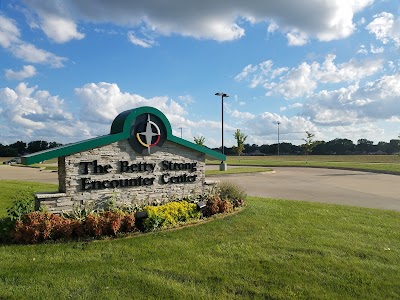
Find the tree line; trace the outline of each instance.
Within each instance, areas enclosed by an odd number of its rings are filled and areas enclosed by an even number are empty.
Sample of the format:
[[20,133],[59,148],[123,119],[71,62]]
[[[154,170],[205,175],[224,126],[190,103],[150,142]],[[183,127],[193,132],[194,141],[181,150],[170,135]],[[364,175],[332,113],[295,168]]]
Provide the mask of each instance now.
[[62,144],[55,142],[50,142],[38,140],[39,141],[34,141],[27,143],[26,143],[22,141],[18,141],[12,144],[6,145],[4,145],[0,143],[0,157],[12,157],[21,156],[27,154],[34,153],[40,151],[45,150],[56,147],[61,146]]
[[[314,140],[314,134],[306,131],[306,138],[303,138],[304,144],[300,145],[294,145],[291,143],[286,142],[270,144],[264,144],[260,146],[255,144],[245,144],[246,137],[238,128],[234,135],[237,145],[230,147],[224,147],[224,153],[227,155],[296,155],[304,154],[325,155],[345,155],[368,154],[400,154],[400,134],[398,139],[392,139],[388,142],[381,141],[376,144],[374,142],[364,138],[358,140],[356,145],[352,140],[340,138],[333,139],[327,142],[323,141]],[[204,137],[195,137],[194,140],[196,144],[204,145],[205,139]],[[221,147],[217,148],[213,148],[212,150],[221,151]]]
[[[369,140],[365,139],[359,139],[356,144],[352,141],[348,139],[337,138],[327,142],[325,141],[312,141],[307,144],[307,142],[302,145],[294,145],[291,143],[285,142],[279,143],[279,151],[280,155],[294,155],[307,154],[305,153],[316,155],[343,155],[366,154],[395,154],[400,153],[400,139],[393,139],[388,142],[382,141],[376,144]],[[260,146],[255,144],[245,144],[242,156],[243,155],[276,155],[278,152],[278,143],[272,144],[264,144]],[[234,147],[225,147],[225,153],[228,155],[238,155]],[[308,147],[311,143],[312,147]]]
[[[233,134],[238,144],[231,147],[224,147],[224,151],[226,155],[278,155],[299,155],[303,154],[326,155],[377,154],[396,154],[400,153],[400,139],[392,139],[388,142],[381,141],[376,144],[369,140],[364,138],[358,140],[355,145],[352,140],[347,139],[337,138],[327,142],[323,141],[313,141],[313,135],[308,134],[306,139],[303,139],[305,143],[301,145],[296,145],[286,142],[260,145],[254,144],[245,144],[246,136],[239,129]],[[38,140],[27,143],[20,141],[7,145],[0,144],[0,157],[14,157],[37,152],[63,145],[56,142],[50,142]],[[195,143],[202,145],[206,144],[203,136],[194,138]],[[221,147],[212,149],[217,151],[221,151]]]

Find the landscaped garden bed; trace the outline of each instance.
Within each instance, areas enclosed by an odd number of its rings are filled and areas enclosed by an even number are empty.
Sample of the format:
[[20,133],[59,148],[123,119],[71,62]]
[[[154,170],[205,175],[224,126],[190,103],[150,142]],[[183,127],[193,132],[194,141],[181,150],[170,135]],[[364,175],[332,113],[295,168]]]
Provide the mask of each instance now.
[[1,230],[0,240],[4,243],[15,243],[32,244],[59,240],[63,241],[98,238],[106,236],[116,237],[126,234],[138,232],[148,232],[183,225],[187,223],[205,219],[217,214],[231,213],[236,209],[244,206],[245,192],[238,187],[230,183],[221,183],[215,192],[190,199],[183,199],[176,201],[171,201],[161,205],[153,205],[141,207],[136,207],[126,204],[117,207],[115,199],[110,199],[102,208],[94,208],[94,203],[87,203],[83,205],[75,206],[73,212],[59,215],[43,211],[34,211],[33,199],[24,197],[15,201],[7,210],[8,216],[0,220]]

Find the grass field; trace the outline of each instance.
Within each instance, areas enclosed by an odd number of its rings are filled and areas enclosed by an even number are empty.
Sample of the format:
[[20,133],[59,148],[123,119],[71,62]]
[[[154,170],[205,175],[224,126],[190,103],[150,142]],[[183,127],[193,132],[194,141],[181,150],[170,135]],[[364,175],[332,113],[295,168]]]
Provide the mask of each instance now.
[[26,195],[30,195],[33,200],[33,193],[40,192],[46,192],[57,191],[59,185],[41,183],[33,182],[26,182],[10,180],[0,180],[0,218],[5,217],[7,214],[6,210],[12,203],[15,200],[22,197],[26,197]]
[[[259,166],[264,166],[268,167],[281,166],[308,167],[320,167],[344,169],[350,169],[371,171],[384,172],[396,174],[400,174],[400,155],[318,155],[309,155],[307,161],[305,156],[290,156],[282,155],[280,156],[227,156],[227,161],[228,165]],[[207,161],[206,164],[220,164],[216,161]]]
[[[396,212],[352,207],[271,199],[249,198],[245,209],[239,213],[195,226],[186,227],[179,230],[164,231],[127,238],[84,242],[54,243],[30,246],[18,245],[0,245],[0,299],[208,299],[400,299],[400,213]],[[20,188],[26,184],[0,181],[0,190],[7,190],[10,196],[17,195]],[[32,190],[56,188],[55,185],[32,185]],[[0,203],[8,202],[8,196],[0,195]]]

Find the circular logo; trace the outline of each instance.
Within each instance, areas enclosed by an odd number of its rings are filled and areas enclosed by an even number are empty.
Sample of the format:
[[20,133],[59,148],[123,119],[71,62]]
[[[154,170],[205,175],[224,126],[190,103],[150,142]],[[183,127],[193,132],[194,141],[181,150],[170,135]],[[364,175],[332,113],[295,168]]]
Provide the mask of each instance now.
[[131,126],[131,131],[129,141],[131,145],[135,150],[137,152],[143,155],[149,155],[156,152],[162,145],[165,140],[166,134],[165,126],[161,120],[157,116],[150,114],[144,114],[137,117],[133,122]]

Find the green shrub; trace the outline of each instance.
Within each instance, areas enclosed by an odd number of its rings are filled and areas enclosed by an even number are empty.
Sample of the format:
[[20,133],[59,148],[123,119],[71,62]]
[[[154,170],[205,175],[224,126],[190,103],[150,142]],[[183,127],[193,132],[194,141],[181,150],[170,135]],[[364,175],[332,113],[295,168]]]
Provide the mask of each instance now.
[[182,201],[178,202],[174,201],[158,206],[146,206],[145,211],[147,212],[148,216],[143,223],[146,231],[150,231],[155,229],[173,225],[175,225],[180,222],[183,222],[194,219],[199,219],[201,215],[197,209],[197,205],[193,203],[189,203],[186,201]]
[[218,186],[218,190],[217,194],[219,195],[222,200],[229,200],[233,206],[234,207],[239,207],[244,205],[244,201],[247,196],[246,192],[242,188],[235,184],[230,182],[221,182]]
[[22,199],[15,200],[12,205],[11,207],[7,208],[7,212],[10,219],[14,222],[21,219],[23,215],[28,214],[34,211],[35,210],[34,203],[34,199],[28,198],[20,198]]
[[82,204],[79,204],[75,202],[74,203],[72,207],[72,212],[68,212],[62,214],[65,218],[78,220],[81,221],[85,221],[87,216],[96,212],[95,208],[95,202],[93,201],[86,201]]

